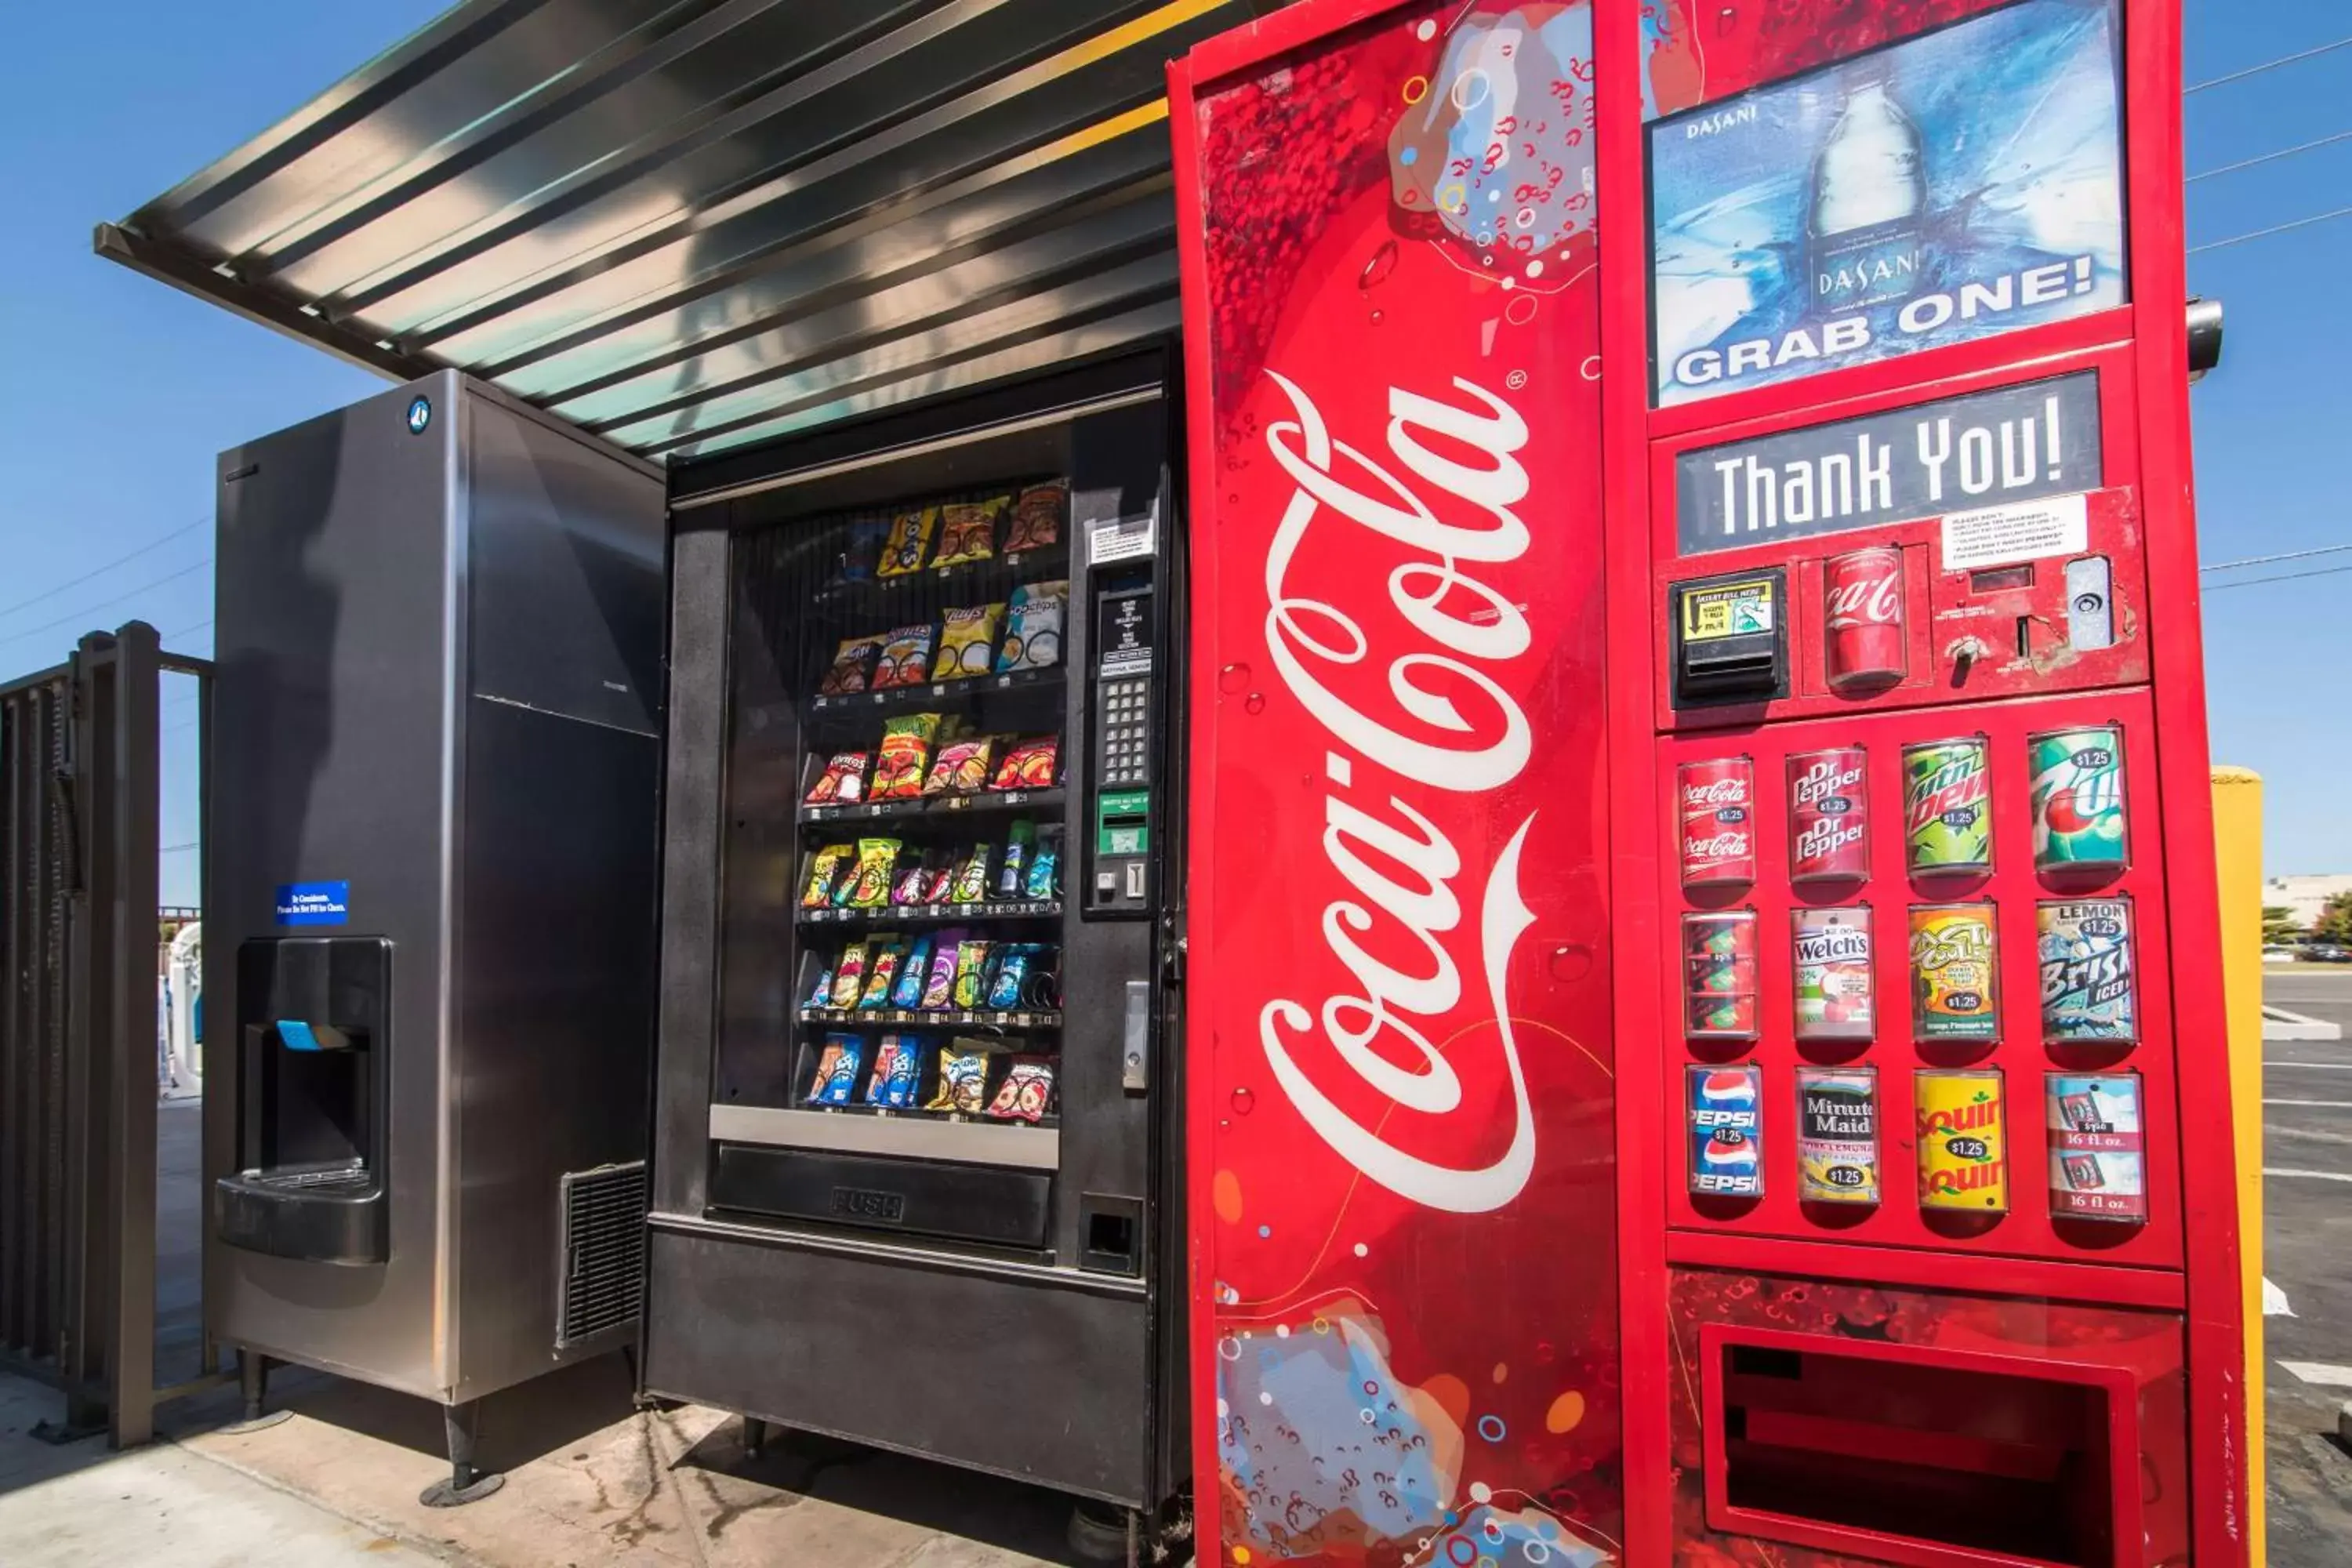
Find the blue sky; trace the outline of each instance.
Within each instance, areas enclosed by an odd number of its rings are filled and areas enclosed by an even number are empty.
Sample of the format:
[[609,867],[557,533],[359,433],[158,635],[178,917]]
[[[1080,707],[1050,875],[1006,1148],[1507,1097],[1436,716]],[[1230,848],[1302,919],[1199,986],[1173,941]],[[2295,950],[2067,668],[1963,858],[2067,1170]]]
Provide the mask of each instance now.
[[[212,465],[217,450],[370,394],[376,378],[90,256],[91,224],[121,216],[277,119],[436,14],[435,0],[380,0],[366,6],[305,0],[217,0],[206,6],[120,0],[101,5],[19,7],[0,64],[0,178],[8,243],[0,252],[0,325],[15,363],[0,384],[0,461],[10,477],[0,515],[0,674],[56,662],[77,630],[143,616],[186,652],[209,652]],[[2203,557],[2210,563],[2352,542],[2352,506],[2337,477],[2352,400],[2342,361],[2352,346],[2352,217],[2190,256],[2191,286],[2229,306],[2228,359],[2193,395]],[[2352,722],[2334,679],[2346,661],[2315,633],[2343,622],[2352,570],[2210,592],[2206,627],[2214,754],[2265,774],[2269,871],[2352,871],[2352,817],[2337,802],[2352,763]],[[2352,47],[2187,99],[2189,167],[2192,174],[2352,129]],[[2352,141],[2189,184],[2192,247],[2352,204]],[[2188,76],[2199,81],[2352,34],[2346,11],[2326,0],[2275,0],[2263,6],[2187,0]],[[166,847],[194,843],[192,694],[166,696]],[[2210,577],[2208,584],[2352,565],[2352,553]],[[165,900],[194,900],[194,852],[166,854]],[[46,591],[137,550],[136,560],[49,595]]]

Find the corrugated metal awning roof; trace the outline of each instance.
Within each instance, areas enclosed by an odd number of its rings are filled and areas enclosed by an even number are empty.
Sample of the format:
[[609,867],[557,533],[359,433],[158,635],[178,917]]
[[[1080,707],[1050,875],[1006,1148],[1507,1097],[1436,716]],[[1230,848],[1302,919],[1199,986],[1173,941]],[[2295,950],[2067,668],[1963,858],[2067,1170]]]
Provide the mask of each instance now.
[[699,456],[1164,333],[1179,320],[1162,64],[1204,37],[1276,7],[1271,0],[909,0],[858,5],[845,0],[472,0],[367,66],[282,122],[98,236],[100,252],[384,373],[404,378],[453,365],[656,458]]

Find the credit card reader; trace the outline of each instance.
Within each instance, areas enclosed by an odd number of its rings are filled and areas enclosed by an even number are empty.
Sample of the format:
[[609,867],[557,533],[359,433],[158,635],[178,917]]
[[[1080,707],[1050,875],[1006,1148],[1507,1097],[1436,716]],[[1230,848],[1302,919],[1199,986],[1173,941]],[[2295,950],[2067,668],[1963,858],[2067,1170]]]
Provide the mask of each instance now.
[[1096,574],[1092,605],[1093,669],[1092,850],[1085,908],[1089,916],[1141,917],[1150,912],[1150,810],[1157,784],[1153,591],[1148,564],[1133,569]]

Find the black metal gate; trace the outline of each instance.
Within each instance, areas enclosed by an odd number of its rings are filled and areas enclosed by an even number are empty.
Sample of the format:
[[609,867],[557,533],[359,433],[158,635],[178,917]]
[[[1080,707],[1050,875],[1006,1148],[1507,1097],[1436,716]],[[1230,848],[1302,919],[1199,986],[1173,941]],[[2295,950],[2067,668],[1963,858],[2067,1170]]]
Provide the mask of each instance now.
[[5,955],[5,994],[0,994],[0,1364],[59,1386],[68,1394],[68,1429],[105,1428],[118,1447],[148,1439],[157,1402],[214,1380],[159,1391],[154,1385],[156,1054],[160,675],[172,668],[198,678],[199,765],[206,777],[211,664],[163,653],[153,627],[136,621],[111,634],[90,633],[63,665],[0,686],[0,955]]

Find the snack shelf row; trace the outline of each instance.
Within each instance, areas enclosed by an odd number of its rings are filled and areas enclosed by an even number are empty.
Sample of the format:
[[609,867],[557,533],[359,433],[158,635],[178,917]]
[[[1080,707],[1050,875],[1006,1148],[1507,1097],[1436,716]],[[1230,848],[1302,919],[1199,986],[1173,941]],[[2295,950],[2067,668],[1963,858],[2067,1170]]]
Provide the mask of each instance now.
[[716,1104],[710,1110],[709,1134],[717,1142],[843,1152],[879,1154],[1053,1171],[1059,1167],[1059,1128],[1051,1118],[1041,1123],[984,1120],[958,1114],[864,1110],[849,1108],[793,1108]]
[[1054,1030],[1061,1028],[1063,1018],[1059,1010],[949,1010],[927,1011],[919,1009],[830,1007],[802,1007],[798,1016],[802,1023],[843,1026],[891,1026],[921,1027],[979,1026],[1004,1030]]
[[845,821],[894,821],[929,817],[953,816],[1019,808],[1044,809],[1060,808],[1066,799],[1066,791],[1060,786],[1045,789],[991,791],[929,796],[920,799],[865,802],[834,805],[803,805],[799,809],[798,821],[804,825]]
[[807,700],[809,714],[854,712],[887,712],[977,695],[1038,689],[1059,689],[1065,682],[1065,669],[1058,667],[967,677],[942,682],[928,682],[842,694],[815,694]]
[[870,908],[846,907],[799,910],[795,922],[801,925],[859,925],[941,924],[988,919],[1033,919],[1059,918],[1064,910],[1061,900],[1009,900],[931,905],[886,905]]

